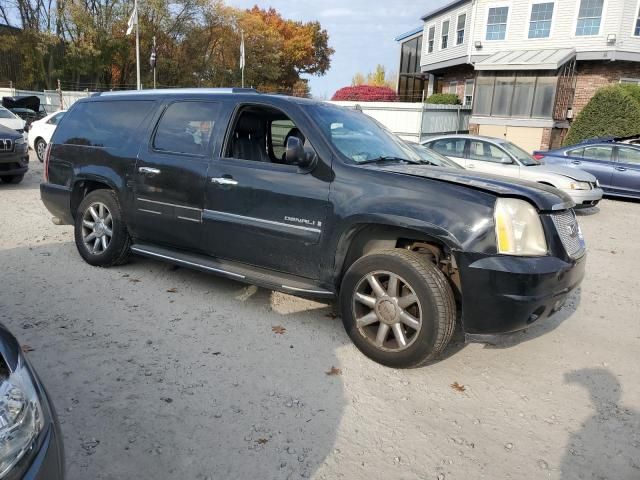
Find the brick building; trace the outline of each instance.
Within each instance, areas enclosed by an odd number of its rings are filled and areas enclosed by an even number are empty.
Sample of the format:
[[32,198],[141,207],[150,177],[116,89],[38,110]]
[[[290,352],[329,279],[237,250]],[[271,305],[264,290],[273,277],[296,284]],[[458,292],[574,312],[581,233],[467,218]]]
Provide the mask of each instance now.
[[[599,87],[619,83],[640,83],[640,5],[638,0],[455,0],[423,16],[424,27],[396,39],[404,45],[409,38],[421,47],[419,73],[425,97],[435,92],[456,93],[462,102],[474,106],[469,129],[473,133],[507,138],[529,150],[551,148],[561,143],[573,119],[583,108]],[[403,84],[399,83],[398,94],[403,95]],[[414,86],[418,76],[414,73]]]

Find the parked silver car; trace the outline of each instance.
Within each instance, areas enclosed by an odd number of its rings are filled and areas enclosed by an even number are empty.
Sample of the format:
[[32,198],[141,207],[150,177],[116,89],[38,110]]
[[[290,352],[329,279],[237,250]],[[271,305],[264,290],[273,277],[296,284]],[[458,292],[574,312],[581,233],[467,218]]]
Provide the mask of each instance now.
[[603,198],[603,192],[595,176],[587,172],[573,168],[542,164],[525,151],[516,145],[504,139],[469,135],[444,135],[430,138],[422,142],[422,144],[446,156],[467,169],[509,177],[527,180],[555,187],[565,192],[574,200],[577,208],[595,206]]

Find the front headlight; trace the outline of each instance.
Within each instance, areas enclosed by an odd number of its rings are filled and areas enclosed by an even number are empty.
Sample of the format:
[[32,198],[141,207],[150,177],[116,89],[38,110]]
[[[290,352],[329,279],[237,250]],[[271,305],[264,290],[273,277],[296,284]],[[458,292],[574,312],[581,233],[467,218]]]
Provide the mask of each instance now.
[[7,376],[0,380],[0,478],[4,478],[11,469],[30,449],[44,426],[43,413],[33,381],[24,361],[20,360],[15,371]]
[[22,145],[26,143],[25,140],[24,136],[20,136],[22,137],[15,139],[14,144],[15,145]]
[[575,181],[570,183],[570,189],[575,190],[590,190],[591,186],[589,182],[575,182]]
[[500,198],[496,201],[494,214],[498,253],[509,255],[536,256],[546,255],[548,249],[541,221],[536,209],[526,201],[513,198]]

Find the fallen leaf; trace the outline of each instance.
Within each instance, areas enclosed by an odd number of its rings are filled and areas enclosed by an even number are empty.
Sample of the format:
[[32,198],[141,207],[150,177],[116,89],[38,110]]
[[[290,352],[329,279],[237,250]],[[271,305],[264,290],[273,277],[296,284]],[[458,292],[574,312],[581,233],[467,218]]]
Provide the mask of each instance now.
[[454,390],[459,392],[463,392],[466,390],[465,386],[460,384],[457,381],[450,385]]
[[123,278],[127,278],[131,276],[127,273],[126,273],[122,275]]
[[261,444],[266,444],[268,441],[269,440],[264,438],[260,438],[256,440],[256,443]]
[[34,351],[34,348],[26,344],[25,344],[21,346],[22,352],[30,352]]
[[141,280],[134,278],[130,278],[129,281],[133,283],[137,283],[141,282]]
[[332,312],[325,314],[325,317],[333,319],[337,318],[339,316],[336,313]]
[[176,293],[178,292],[177,288],[174,287],[166,290],[168,293]]
[[333,366],[332,366],[330,370],[326,372],[325,371],[326,375],[331,376],[341,375],[342,374],[342,370]]
[[283,327],[279,325],[277,326],[272,326],[272,332],[282,335],[283,334],[286,332],[286,328]]

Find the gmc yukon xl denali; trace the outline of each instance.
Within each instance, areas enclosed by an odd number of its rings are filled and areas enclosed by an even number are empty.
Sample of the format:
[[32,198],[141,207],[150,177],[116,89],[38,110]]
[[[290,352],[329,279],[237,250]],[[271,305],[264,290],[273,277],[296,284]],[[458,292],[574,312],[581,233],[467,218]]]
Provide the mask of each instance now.
[[78,101],[61,121],[49,145],[45,160],[45,179],[41,186],[41,198],[57,223],[74,225],[77,250],[88,264],[105,267],[124,263],[131,253],[162,260],[300,296],[337,299],[343,323],[351,339],[364,354],[383,365],[400,368],[415,367],[434,360],[450,340],[457,321],[467,336],[517,331],[556,312],[584,276],[585,245],[569,198],[556,189],[530,183],[428,165],[408,146],[363,113],[305,99],[260,94],[244,89],[184,89],[102,94]]

